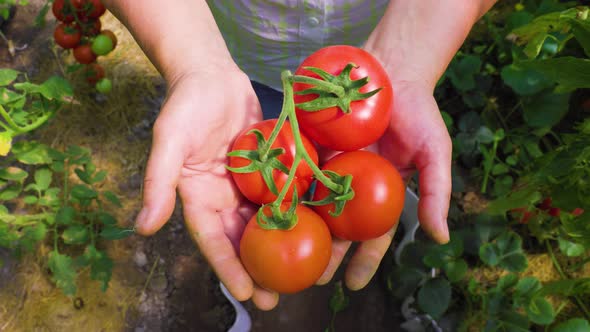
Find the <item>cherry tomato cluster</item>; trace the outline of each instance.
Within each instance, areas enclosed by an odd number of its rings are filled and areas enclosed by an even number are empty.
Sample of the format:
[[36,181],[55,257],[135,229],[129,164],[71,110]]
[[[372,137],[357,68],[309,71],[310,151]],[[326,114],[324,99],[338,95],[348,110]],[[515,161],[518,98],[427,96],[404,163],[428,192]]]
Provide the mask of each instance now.
[[[363,50],[352,46],[336,45],[320,49],[304,60],[293,75],[288,70],[282,73],[284,100],[282,112],[278,118],[259,122],[246,129],[235,139],[230,152],[227,166],[238,189],[250,201],[260,205],[258,213],[249,220],[240,243],[240,257],[243,265],[258,285],[282,293],[295,293],[313,285],[326,270],[331,257],[332,237],[353,241],[364,241],[382,236],[395,226],[401,214],[405,197],[405,184],[397,169],[386,159],[376,153],[363,150],[383,136],[391,120],[393,100],[393,91],[388,75],[375,57]],[[334,156],[320,164],[318,154],[319,149],[336,151]]]
[[100,0],[54,0],[52,6],[52,11],[56,19],[59,21],[54,31],[54,37],[56,44],[65,49],[71,50],[76,61],[80,64],[84,66],[84,75],[87,81],[94,86],[100,93],[108,93],[112,88],[112,83],[110,79],[106,78],[104,68],[96,62],[98,56],[103,56],[111,52],[117,46],[117,38],[111,30],[103,29],[100,18],[107,10]]
[[[541,202],[537,204],[531,209],[525,207],[521,207],[510,210],[514,216],[518,218],[519,223],[523,224],[527,224],[534,218],[541,216],[547,216],[558,218],[562,214],[562,209],[553,205],[553,201],[551,197],[545,197]],[[584,209],[578,207],[568,212],[575,217],[584,214]]]

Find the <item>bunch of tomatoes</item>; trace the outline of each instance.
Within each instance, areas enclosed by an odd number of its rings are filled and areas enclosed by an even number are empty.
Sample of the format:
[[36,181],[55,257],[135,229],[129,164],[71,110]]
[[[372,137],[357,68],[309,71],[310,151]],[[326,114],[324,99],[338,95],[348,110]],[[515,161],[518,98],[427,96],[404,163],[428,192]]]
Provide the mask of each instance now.
[[[337,45],[323,48],[308,56],[293,74],[287,70],[282,73],[284,96],[283,108],[278,118],[259,122],[246,129],[236,138],[228,155],[228,168],[237,187],[246,198],[260,206],[258,213],[249,220],[240,242],[240,260],[257,285],[281,293],[295,293],[315,284],[327,267],[331,257],[332,237],[353,241],[364,241],[385,235],[398,221],[404,204],[405,184],[397,169],[387,159],[365,149],[382,137],[390,123],[392,109],[393,91],[388,75],[377,60],[370,53],[352,46]],[[333,151],[332,157],[320,164],[318,151]]]
[[71,50],[76,61],[80,64],[84,66],[84,76],[89,83],[95,85],[98,92],[105,93],[111,92],[112,87],[112,82],[105,75],[104,68],[96,62],[98,56],[102,56],[111,52],[117,46],[117,39],[114,33],[110,30],[102,29],[100,18],[107,10],[100,0],[54,0],[52,6],[52,11],[55,17],[59,22],[54,31],[54,37],[56,44],[67,50]]

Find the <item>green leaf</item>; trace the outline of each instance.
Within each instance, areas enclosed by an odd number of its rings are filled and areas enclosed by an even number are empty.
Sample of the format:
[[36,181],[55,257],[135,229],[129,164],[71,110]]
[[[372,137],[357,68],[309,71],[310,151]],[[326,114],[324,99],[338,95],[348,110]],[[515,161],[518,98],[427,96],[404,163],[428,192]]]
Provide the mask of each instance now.
[[460,259],[453,261],[447,262],[443,267],[443,269],[448,278],[450,282],[457,282],[463,279],[468,269],[468,266],[465,260]]
[[348,307],[349,303],[349,298],[344,292],[341,281],[335,283],[334,291],[330,299],[329,304],[331,311],[335,314],[344,310]]
[[10,84],[17,78],[20,73],[17,71],[12,69],[2,68],[4,69],[0,69],[0,86],[5,86]]
[[6,167],[8,168],[4,168],[0,169],[0,179],[2,179],[10,181],[16,181],[21,182],[25,180],[28,176],[28,173],[22,169],[17,167]]
[[41,168],[36,171],[34,176],[37,187],[39,190],[43,191],[49,188],[50,185],[52,180],[52,173],[49,169],[45,168]]
[[412,267],[408,267],[403,265],[401,266],[396,266],[393,270],[389,276],[388,281],[389,289],[395,297],[399,299],[403,299],[412,294],[425,279],[429,277],[426,272],[420,270]]
[[53,187],[46,190],[44,194],[39,201],[39,204],[44,205],[42,206],[54,207],[58,206],[60,204],[60,200],[58,196],[59,192],[60,192],[60,188]]
[[22,190],[22,184],[20,183],[14,183],[4,188],[0,191],[0,201],[4,201],[11,200],[17,197],[18,197]]
[[97,172],[92,178],[91,181],[93,183],[99,183],[105,180],[107,175],[107,171],[103,171],[105,170]]
[[545,298],[539,297],[534,297],[526,308],[527,313],[529,318],[533,323],[541,325],[549,325],[554,321],[555,317],[555,312],[552,306]]
[[69,244],[82,244],[88,242],[90,235],[87,227],[83,225],[75,224],[71,225],[64,230],[61,236],[64,241],[64,243]]
[[50,100],[57,99],[61,99],[66,96],[73,96],[73,90],[70,84],[67,80],[62,77],[57,76],[53,76],[41,84],[39,88],[39,92],[46,98]]
[[101,282],[101,289],[103,292],[107,290],[109,282],[112,276],[113,262],[106,252],[99,251],[95,249],[91,263],[91,279]]
[[75,172],[80,180],[87,184],[92,184],[92,182],[89,174],[85,171],[81,169],[75,169]]
[[496,289],[500,291],[505,292],[509,289],[516,286],[519,280],[517,275],[513,273],[511,273],[501,277],[498,281],[497,286],[496,284]]
[[106,191],[102,192],[103,195],[109,202],[118,207],[122,207],[122,206],[121,202],[116,194],[111,191]]
[[434,278],[429,280],[422,286],[418,292],[418,307],[435,319],[440,318],[448,308],[450,304],[452,291],[450,283],[446,279],[438,278]]
[[537,71],[529,68],[527,69],[522,68],[516,64],[510,64],[502,69],[501,76],[505,84],[509,85],[518,95],[532,95],[542,91],[543,90],[550,87],[555,84],[555,83],[547,79],[544,75]]
[[35,204],[38,200],[39,199],[35,196],[29,195],[27,196],[25,196],[23,200],[25,203],[26,204]]
[[104,238],[110,240],[116,240],[125,238],[135,233],[133,229],[123,228],[111,225],[106,225],[102,230],[99,235]]
[[546,33],[538,33],[533,37],[525,47],[523,51],[526,56],[531,59],[532,59],[536,58],[539,54],[544,43],[548,36]]
[[514,298],[516,308],[517,307],[526,307],[531,301],[536,293],[542,288],[541,284],[537,278],[533,277],[526,277],[520,280],[519,280],[515,287]]
[[494,140],[494,134],[488,127],[482,126],[477,130],[476,135],[476,139],[480,142],[485,144],[492,143]]
[[587,21],[575,20],[569,20],[572,27],[573,32],[576,39],[580,44],[582,46],[587,57],[590,57],[590,22],[586,20]]
[[572,242],[566,239],[560,237],[559,239],[558,237],[559,248],[562,253],[569,257],[577,257],[582,255],[586,252],[586,248],[582,245],[577,243]]
[[96,191],[85,185],[79,184],[72,187],[71,194],[74,198],[81,200],[88,200],[96,198],[98,195]]
[[505,175],[498,178],[494,181],[493,192],[495,197],[499,197],[502,196],[507,193],[512,189],[514,181],[512,177],[508,175]]
[[106,212],[102,211],[97,214],[97,216],[98,220],[104,225],[115,225],[117,224],[117,220],[110,214]]
[[46,145],[35,142],[21,141],[14,144],[12,151],[13,155],[17,158],[17,160],[24,164],[29,165],[49,164],[52,162],[52,158],[49,155],[48,147]]
[[448,70],[447,75],[450,79],[452,83],[458,90],[463,91],[467,91],[472,89],[476,87],[475,75],[480,72],[482,62],[479,56],[471,55],[467,55],[462,58],[454,60]]
[[544,284],[542,288],[538,291],[537,295],[541,296],[554,295],[570,296],[575,295],[583,295],[590,294],[590,278],[581,278],[579,279],[568,279],[560,280],[549,282]]
[[509,168],[504,164],[495,164],[492,168],[491,173],[494,175],[498,175],[505,174],[509,172]]
[[55,283],[66,295],[75,295],[76,291],[75,279],[77,275],[76,271],[73,266],[72,258],[66,255],[59,254],[57,251],[52,251],[49,255],[48,262],[48,266],[53,275],[52,274],[52,279]]
[[573,318],[561,323],[560,323],[550,330],[553,332],[586,332],[590,331],[590,324],[587,320],[580,318]]
[[56,214],[56,222],[59,224],[64,225],[68,225],[72,223],[74,219],[76,212],[74,208],[70,206],[65,206],[60,208]]
[[493,267],[498,266],[512,272],[520,272],[527,268],[527,260],[522,250],[522,239],[517,233],[510,231],[503,233],[499,236],[491,243],[487,243],[481,246],[479,252],[480,259],[486,264]]
[[548,92],[544,92],[534,97],[528,98],[523,101],[524,118],[527,124],[533,127],[539,128],[542,127],[551,127],[557,124],[565,115],[568,112],[570,95],[569,93],[560,94]]
[[490,202],[487,208],[487,212],[492,215],[501,215],[505,214],[509,210],[521,207],[531,206],[538,202],[542,199],[542,194],[536,190],[537,188],[528,187],[514,192],[504,197],[501,197],[495,200]]
[[561,86],[560,91],[572,91],[581,88],[590,88],[590,59],[585,59],[567,56],[563,57],[529,61],[524,61],[518,64],[523,68],[535,70],[541,73],[553,81],[557,82]]
[[506,158],[506,164],[511,165],[509,166],[514,166],[518,164],[518,159],[516,155],[511,155]]

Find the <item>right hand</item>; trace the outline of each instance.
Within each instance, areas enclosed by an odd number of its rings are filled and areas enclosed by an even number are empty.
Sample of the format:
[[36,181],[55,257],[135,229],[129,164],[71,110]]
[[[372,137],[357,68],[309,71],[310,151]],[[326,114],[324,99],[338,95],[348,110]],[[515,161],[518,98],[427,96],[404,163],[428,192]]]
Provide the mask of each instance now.
[[271,310],[278,302],[278,294],[257,287],[244,268],[239,259],[239,243],[245,224],[256,211],[239,192],[225,167],[227,159],[226,155],[235,137],[247,126],[261,120],[260,105],[248,77],[237,68],[218,68],[213,70],[185,74],[170,82],[167,98],[153,128],[153,142],[145,176],[143,192],[143,205],[136,221],[136,231],[143,235],[151,235],[158,231],[172,215],[178,190],[183,206],[183,213],[188,231],[217,275],[235,298],[241,301],[251,299],[261,309]]

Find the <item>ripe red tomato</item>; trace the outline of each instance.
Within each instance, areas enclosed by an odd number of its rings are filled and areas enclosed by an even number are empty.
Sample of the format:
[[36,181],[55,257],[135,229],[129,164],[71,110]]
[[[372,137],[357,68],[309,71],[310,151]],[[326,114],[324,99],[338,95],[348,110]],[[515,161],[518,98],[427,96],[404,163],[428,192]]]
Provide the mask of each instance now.
[[74,21],[73,9],[69,6],[65,6],[65,0],[55,0],[52,5],[52,11],[56,19],[65,23],[69,23]]
[[76,26],[81,32],[84,36],[94,36],[99,34],[101,30],[102,26],[101,21],[98,19],[89,18],[86,18],[79,20],[81,24],[76,24]]
[[[397,224],[403,208],[405,196],[405,183],[397,170],[388,160],[373,152],[359,150],[357,151],[340,153],[326,162],[321,170],[330,170],[342,175],[351,174],[353,178],[351,186],[355,194],[353,198],[346,202],[342,213],[337,218],[328,213],[335,210],[334,203],[312,207],[327,223],[333,235],[342,239],[354,241],[364,241],[381,236]],[[319,181],[312,200],[317,201],[328,196],[330,190]]]
[[89,64],[95,61],[97,56],[92,52],[91,47],[89,44],[84,44],[78,46],[74,48],[73,53],[74,57],[79,63],[84,64]]
[[[263,204],[271,202],[278,197],[270,191],[260,172],[257,171],[249,173],[239,173],[231,172],[233,179],[237,186],[244,196],[254,203]],[[261,131],[266,140],[268,139],[277,122],[277,119],[269,119],[255,124],[246,129],[237,137],[232,146],[232,150],[256,150],[258,146],[256,135],[247,133],[253,129],[257,129]],[[291,169],[296,151],[296,147],[289,122],[286,120],[271,148],[284,148],[286,152],[277,157],[288,169]],[[293,183],[296,187],[299,196],[303,195],[309,188],[313,180],[313,172],[306,162],[302,161],[298,165]],[[317,164],[318,160],[318,155],[313,143],[302,134],[301,136],[305,149],[308,153],[313,161]],[[274,182],[279,192],[281,191],[289,175],[274,168],[273,173]],[[250,165],[251,161],[245,158],[229,156],[229,166],[236,168]],[[293,193],[293,184],[288,190],[285,199],[290,201]]]
[[87,81],[91,84],[95,84],[106,75],[102,66],[96,63],[92,63],[88,65],[87,65],[84,71],[84,75]]
[[[377,59],[367,52],[356,47],[341,45],[336,45],[323,48],[310,55],[300,65],[294,74],[319,78],[319,76],[303,68],[309,66],[319,68],[333,75],[339,75],[344,67],[349,63],[354,63],[359,67],[351,70],[350,77],[353,81],[369,76],[369,82],[359,90],[362,94],[382,87],[378,93],[366,99],[351,102],[351,112],[346,114],[338,107],[331,107],[320,111],[308,112],[297,108],[296,113],[302,130],[313,140],[323,146],[339,151],[351,151],[363,148],[373,143],[381,137],[390,123],[391,112],[393,100],[393,91],[389,77]],[[318,95],[294,95],[295,103],[301,103],[315,99]],[[299,91],[309,88],[309,84],[294,83],[294,91]]]
[[57,25],[54,31],[54,38],[56,43],[64,49],[68,49],[76,47],[79,43],[81,39],[81,34],[78,30],[71,26],[63,23]]
[[[262,287],[281,293],[295,293],[313,285],[324,272],[329,262],[331,255],[332,242],[330,232],[323,220],[311,209],[302,205],[298,205],[296,211],[298,222],[291,230],[266,230],[260,227],[254,215],[247,224],[240,242],[240,257],[244,266],[254,281]],[[283,204],[282,209],[286,210],[289,204]],[[264,211],[268,215],[269,211]]]
[[82,17],[97,18],[103,15],[107,11],[101,0],[71,0],[74,6]]

